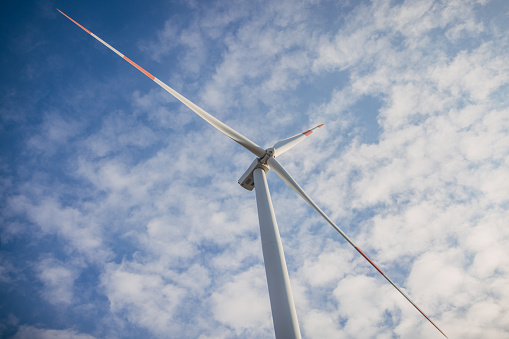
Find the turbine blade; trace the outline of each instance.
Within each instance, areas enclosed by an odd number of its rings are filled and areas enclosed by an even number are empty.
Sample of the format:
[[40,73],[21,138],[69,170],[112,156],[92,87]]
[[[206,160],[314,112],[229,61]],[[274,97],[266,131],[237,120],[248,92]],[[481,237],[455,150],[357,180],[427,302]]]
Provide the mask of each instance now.
[[320,124],[320,125],[291,137],[277,142],[273,147],[275,150],[275,156],[279,156],[281,155],[295,146],[301,142],[308,136],[313,133],[314,130],[319,128],[323,126],[325,124]]
[[447,336],[424,312],[410,299],[408,295],[395,284],[372,260],[348,237],[315,203],[304,191],[285,169],[281,166],[277,160],[273,158],[269,158],[267,162],[271,169],[272,169],[293,189],[307,202],[333,227],[336,231],[342,235],[344,239],[362,255],[379,273],[409,301],[431,324],[447,338]]
[[100,42],[140,71],[181,102],[188,107],[215,128],[235,141],[254,154],[259,157],[263,157],[265,153],[265,150],[241,134],[214,117],[198,106],[180,94],[144,69],[104,41],[80,24],[58,9],[57,10],[62,14],[84,30]]

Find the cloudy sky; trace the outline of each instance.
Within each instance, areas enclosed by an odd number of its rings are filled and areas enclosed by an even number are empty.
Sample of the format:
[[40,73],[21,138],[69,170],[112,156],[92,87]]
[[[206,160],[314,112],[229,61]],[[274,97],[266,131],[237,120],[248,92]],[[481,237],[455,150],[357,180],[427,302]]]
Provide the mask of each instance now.
[[[214,129],[150,80],[55,10],[61,10],[184,95],[264,148],[322,122],[326,125],[293,150],[278,159],[319,205],[451,338],[507,338],[509,334],[509,37],[509,2],[502,0],[410,1],[192,1],[4,1],[0,6],[0,174],[0,337],[23,338],[269,338],[274,336],[262,257],[254,192],[243,190],[236,182],[254,158],[249,152]],[[438,338],[443,337],[350,246],[273,172],[267,173],[285,252],[303,338]]]

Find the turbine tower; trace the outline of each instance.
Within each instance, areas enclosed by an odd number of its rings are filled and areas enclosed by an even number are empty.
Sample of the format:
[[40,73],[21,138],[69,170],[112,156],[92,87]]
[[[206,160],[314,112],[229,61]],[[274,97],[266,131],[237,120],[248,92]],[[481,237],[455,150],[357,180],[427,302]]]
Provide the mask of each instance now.
[[254,160],[238,182],[244,188],[251,191],[255,189],[264,262],[275,334],[277,339],[292,339],[301,338],[299,326],[291,289],[285,258],[268,186],[265,174],[271,169],[275,172],[313,208],[352,246],[441,333],[447,338],[445,334],[406,294],[326,215],[304,191],[275,158],[278,157],[301,142],[315,130],[323,126],[322,124],[289,138],[277,142],[273,147],[264,149],[241,134],[217,119],[164,83],[64,13],[57,9],[61,13],[96,39],[140,71],[218,130],[238,143],[256,156]]

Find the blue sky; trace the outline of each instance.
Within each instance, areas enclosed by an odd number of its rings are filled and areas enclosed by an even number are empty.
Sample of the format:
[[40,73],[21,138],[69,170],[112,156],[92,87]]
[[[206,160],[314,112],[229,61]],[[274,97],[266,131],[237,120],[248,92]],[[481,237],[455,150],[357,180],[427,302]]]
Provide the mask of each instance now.
[[[451,338],[506,338],[509,334],[509,257],[506,250],[509,238],[509,102],[508,3],[504,1],[379,1],[231,1],[70,2],[64,1],[6,2],[1,4],[0,151],[0,336],[19,338],[265,338],[273,336],[254,194],[241,188],[236,182],[253,160],[249,153],[206,123],[150,80],[55,10],[61,10],[210,113],[263,147],[322,123],[326,125],[279,160],[316,202]],[[302,334],[306,338],[441,338],[440,334],[295,193],[270,171],[268,178],[285,252]]]

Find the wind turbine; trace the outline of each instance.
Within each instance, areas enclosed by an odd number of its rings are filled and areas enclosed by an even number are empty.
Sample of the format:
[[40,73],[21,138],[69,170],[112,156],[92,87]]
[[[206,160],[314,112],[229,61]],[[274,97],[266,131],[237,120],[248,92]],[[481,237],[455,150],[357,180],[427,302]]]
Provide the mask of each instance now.
[[237,182],[244,188],[251,191],[255,189],[259,221],[263,255],[274,327],[276,338],[301,338],[301,336],[282,245],[266,178],[266,174],[271,168],[294,190],[308,203],[353,247],[433,325],[441,333],[447,338],[445,334],[408,296],[323,212],[275,158],[295,147],[315,130],[323,126],[322,124],[296,135],[278,142],[272,148],[264,149],[241,134],[214,117],[167,85],[71,18],[57,8],[57,10],[119,56],[124,59],[185,105],[218,130],[238,143],[257,157]]

